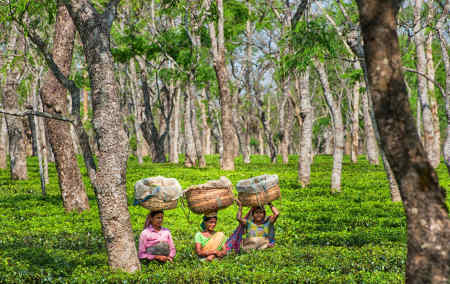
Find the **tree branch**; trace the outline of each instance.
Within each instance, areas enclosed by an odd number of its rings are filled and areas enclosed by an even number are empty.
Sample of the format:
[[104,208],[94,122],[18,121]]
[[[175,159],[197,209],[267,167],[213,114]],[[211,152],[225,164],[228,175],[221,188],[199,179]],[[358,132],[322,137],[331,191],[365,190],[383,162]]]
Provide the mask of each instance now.
[[435,85],[439,88],[444,97],[448,96],[444,90],[444,89],[440,83],[430,78],[428,75],[415,70],[416,69],[406,68],[408,67],[403,67],[403,70],[410,72],[415,73],[422,76],[433,83]]
[[13,112],[0,109],[0,113],[7,114],[5,115],[10,115],[20,117],[31,115],[52,119],[73,123],[73,119],[72,119],[57,115],[53,115],[45,112],[30,110],[25,111],[21,112]]

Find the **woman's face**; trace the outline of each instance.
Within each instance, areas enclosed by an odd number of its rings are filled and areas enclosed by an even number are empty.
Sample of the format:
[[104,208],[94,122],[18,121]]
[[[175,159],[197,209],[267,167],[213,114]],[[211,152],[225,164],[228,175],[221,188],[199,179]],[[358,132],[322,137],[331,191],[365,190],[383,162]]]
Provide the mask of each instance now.
[[162,226],[163,221],[163,217],[164,217],[163,213],[158,213],[152,217],[151,218],[151,222],[152,226],[158,228]]
[[208,231],[213,231],[216,225],[217,220],[216,218],[212,218],[207,221],[205,221],[205,226]]
[[264,220],[265,214],[264,210],[257,208],[259,209],[255,209],[253,213],[253,217],[255,222],[260,222]]

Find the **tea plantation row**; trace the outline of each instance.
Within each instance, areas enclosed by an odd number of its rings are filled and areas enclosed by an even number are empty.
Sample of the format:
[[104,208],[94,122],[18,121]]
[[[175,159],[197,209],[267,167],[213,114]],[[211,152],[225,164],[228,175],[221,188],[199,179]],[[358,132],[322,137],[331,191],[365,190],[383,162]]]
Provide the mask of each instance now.
[[[402,205],[391,203],[385,174],[381,166],[371,166],[362,156],[357,164],[351,164],[347,156],[343,164],[342,194],[331,195],[329,190],[332,160],[330,156],[316,156],[312,169],[312,181],[309,188],[301,189],[297,183],[297,158],[292,156],[288,165],[271,164],[266,156],[252,156],[252,164],[246,165],[238,158],[235,172],[224,172],[218,169],[218,156],[209,156],[207,169],[188,169],[179,164],[152,164],[149,160],[140,166],[135,159],[131,158],[128,165],[127,180],[128,201],[132,224],[137,241],[148,210],[133,206],[133,184],[141,178],[158,175],[177,178],[183,188],[218,178],[222,175],[226,176],[235,184],[239,180],[266,173],[279,175],[283,199],[273,202],[282,212],[276,226],[276,246],[269,250],[229,256],[222,260],[211,263],[200,263],[193,252],[193,236],[199,229],[201,216],[192,214],[182,203],[176,210],[166,211],[164,225],[170,229],[174,238],[177,252],[174,262],[163,265],[155,263],[144,265],[141,272],[130,274],[110,271],[107,265],[107,257],[94,194],[82,168],[92,210],[81,214],[65,213],[61,201],[56,174],[53,164],[50,170],[50,182],[47,196],[43,197],[40,189],[37,159],[29,159],[29,181],[10,181],[8,170],[0,170],[0,283],[173,283],[248,282],[287,283],[291,282],[312,283],[400,283],[404,281],[406,253],[406,221]],[[236,205],[219,212],[218,229],[230,234],[238,224],[235,220]],[[448,190],[450,181],[443,162],[438,170],[441,185]]]

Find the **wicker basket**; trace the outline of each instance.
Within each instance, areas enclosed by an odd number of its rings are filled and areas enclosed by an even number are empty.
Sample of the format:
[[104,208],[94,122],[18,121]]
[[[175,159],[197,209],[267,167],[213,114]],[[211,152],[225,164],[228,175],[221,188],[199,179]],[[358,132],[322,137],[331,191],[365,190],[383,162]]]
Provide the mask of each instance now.
[[270,188],[265,191],[254,193],[239,192],[238,194],[238,198],[244,207],[245,206],[251,207],[262,206],[277,199],[281,197],[280,189],[278,185],[277,185]]
[[234,200],[234,196],[232,190],[232,185],[230,181],[222,176],[220,180],[210,181],[206,184],[196,185],[189,187],[185,192],[185,196],[188,202],[189,209],[197,214],[205,214],[223,209],[231,205]]
[[172,178],[168,178],[160,176],[156,176],[142,179],[136,182],[134,187],[135,191],[134,194],[135,198],[134,205],[138,204],[149,210],[168,210],[173,209],[177,207],[177,199],[183,194],[181,186],[176,179]]
[[155,198],[151,198],[139,204],[142,206],[152,211],[162,210],[166,210],[175,209],[177,206],[177,200],[163,201]]

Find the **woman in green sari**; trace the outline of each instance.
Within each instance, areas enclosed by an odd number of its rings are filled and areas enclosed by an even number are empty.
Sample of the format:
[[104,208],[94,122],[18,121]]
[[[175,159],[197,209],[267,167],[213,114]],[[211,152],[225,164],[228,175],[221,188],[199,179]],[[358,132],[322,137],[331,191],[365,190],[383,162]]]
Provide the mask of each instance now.
[[204,216],[201,224],[202,232],[197,232],[195,236],[195,249],[196,253],[202,261],[211,261],[216,258],[221,258],[226,255],[226,250],[224,244],[226,239],[223,232],[217,232],[214,230],[217,222],[217,217],[216,213],[212,213]]

